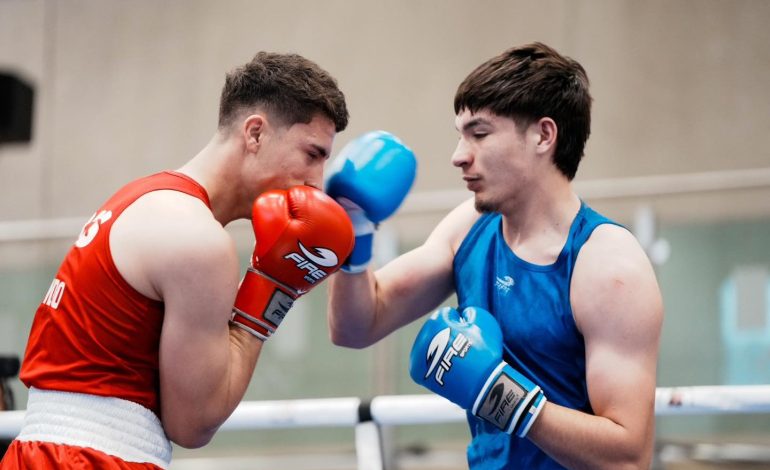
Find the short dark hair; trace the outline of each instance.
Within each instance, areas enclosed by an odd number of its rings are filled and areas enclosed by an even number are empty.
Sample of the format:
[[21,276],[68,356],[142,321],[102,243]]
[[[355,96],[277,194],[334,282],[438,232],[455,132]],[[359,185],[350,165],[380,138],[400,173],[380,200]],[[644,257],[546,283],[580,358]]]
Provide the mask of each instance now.
[[334,123],[336,131],[340,132],[347,127],[349,116],[344,96],[333,77],[315,63],[297,54],[281,54],[262,51],[257,53],[251,61],[228,73],[221,94],[218,125],[220,129],[229,126],[245,107],[261,106],[284,124],[309,123],[318,112],[324,115]]
[[454,100],[454,108],[456,115],[466,109],[473,112],[485,109],[497,115],[512,118],[520,129],[544,117],[553,119],[558,129],[556,150],[553,157],[555,166],[570,180],[574,178],[590,133],[591,107],[592,99],[589,92],[589,80],[583,67],[576,61],[559,53],[545,44],[537,42],[512,48],[478,66],[458,87]]

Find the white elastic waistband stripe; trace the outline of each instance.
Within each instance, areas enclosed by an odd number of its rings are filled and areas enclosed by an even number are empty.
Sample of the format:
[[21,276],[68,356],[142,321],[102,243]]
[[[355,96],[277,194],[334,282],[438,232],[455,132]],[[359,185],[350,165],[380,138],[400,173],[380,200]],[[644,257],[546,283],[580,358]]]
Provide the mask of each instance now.
[[117,457],[127,462],[150,463],[165,469],[169,466],[171,458],[171,445],[164,432],[160,422],[153,412],[135,403],[117,398],[68,392],[50,391],[31,388],[23,427],[17,439],[21,441],[38,441],[92,448]]

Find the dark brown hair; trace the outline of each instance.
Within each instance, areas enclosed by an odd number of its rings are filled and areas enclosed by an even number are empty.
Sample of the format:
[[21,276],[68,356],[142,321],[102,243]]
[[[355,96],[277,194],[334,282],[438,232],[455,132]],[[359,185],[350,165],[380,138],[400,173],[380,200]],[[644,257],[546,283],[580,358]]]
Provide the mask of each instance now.
[[573,59],[561,55],[549,46],[538,42],[512,48],[478,66],[458,87],[454,100],[454,108],[456,115],[466,109],[472,112],[487,110],[497,115],[514,119],[519,129],[523,129],[530,124],[544,117],[553,119],[558,129],[556,150],[554,154],[554,164],[570,181],[574,178],[590,132],[591,97],[589,93],[589,81],[583,67]]
[[346,128],[349,117],[344,95],[339,89],[335,79],[315,63],[297,54],[282,54],[259,51],[251,61],[227,74],[220,101],[219,129],[229,126],[245,107],[260,106],[270,113],[283,124],[308,123],[318,113],[322,113],[334,123],[336,131],[340,132]]

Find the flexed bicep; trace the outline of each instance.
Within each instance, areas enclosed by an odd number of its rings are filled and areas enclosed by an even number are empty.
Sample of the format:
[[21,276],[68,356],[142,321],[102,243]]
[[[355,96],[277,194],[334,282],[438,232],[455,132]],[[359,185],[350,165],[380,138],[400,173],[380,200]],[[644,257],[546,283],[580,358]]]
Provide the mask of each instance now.
[[174,250],[178,259],[166,260],[165,268],[159,275],[158,281],[165,306],[165,312],[160,344],[160,390],[163,424],[169,437],[182,446],[197,447],[206,443],[229,413],[231,408],[241,397],[231,397],[232,382],[248,382],[259,352],[244,350],[242,354],[233,354],[228,321],[238,285],[239,270],[235,247],[225,234],[203,230],[195,235],[194,239],[177,238]]
[[[652,267],[641,249],[630,234],[621,232],[621,228],[612,228],[609,234],[598,234],[600,242],[603,236],[605,243],[588,246],[573,275],[572,291],[573,307],[576,321],[584,337],[586,348],[586,380],[590,402],[595,414],[608,419],[617,425],[622,444],[618,449],[626,449],[641,456],[651,455],[654,424],[654,399],[656,383],[656,367],[663,311],[661,297]],[[602,263],[602,269],[591,269],[595,263]],[[591,250],[601,246],[601,250]]]

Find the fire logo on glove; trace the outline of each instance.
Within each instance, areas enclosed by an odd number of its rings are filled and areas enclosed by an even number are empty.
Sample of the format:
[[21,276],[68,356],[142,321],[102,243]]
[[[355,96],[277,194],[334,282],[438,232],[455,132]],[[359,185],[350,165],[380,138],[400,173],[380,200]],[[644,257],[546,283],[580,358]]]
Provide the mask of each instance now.
[[299,249],[303,253],[293,252],[288,254],[283,258],[290,259],[295,262],[297,268],[308,271],[308,274],[304,276],[305,280],[313,284],[327,276],[328,273],[318,267],[334,267],[339,263],[339,259],[335,252],[330,249],[322,247],[313,247],[314,253],[309,250],[298,240]]

